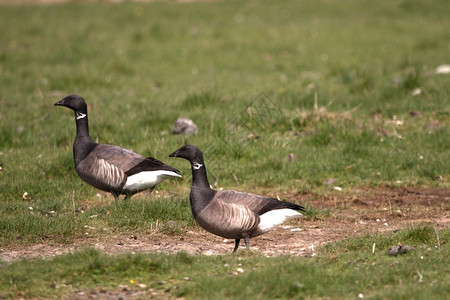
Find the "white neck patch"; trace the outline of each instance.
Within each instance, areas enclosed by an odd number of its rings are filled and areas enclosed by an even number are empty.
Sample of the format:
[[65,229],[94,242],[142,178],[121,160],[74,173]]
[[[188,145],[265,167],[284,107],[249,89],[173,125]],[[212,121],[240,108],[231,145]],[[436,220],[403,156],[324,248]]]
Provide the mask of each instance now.
[[75,112],[76,116],[76,120],[82,119],[86,117],[86,114],[84,114],[80,112]]
[[196,170],[200,169],[203,165],[198,163],[194,162],[192,166],[194,170],[195,169]]

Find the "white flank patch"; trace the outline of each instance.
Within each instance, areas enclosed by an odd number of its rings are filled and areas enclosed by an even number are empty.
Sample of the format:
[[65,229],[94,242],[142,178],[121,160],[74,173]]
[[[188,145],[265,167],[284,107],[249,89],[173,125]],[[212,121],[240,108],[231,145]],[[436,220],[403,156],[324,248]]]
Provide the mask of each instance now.
[[150,188],[162,182],[165,178],[172,177],[183,177],[175,172],[169,171],[161,170],[159,171],[147,171],[138,173],[127,178],[127,181],[123,189],[127,191],[133,191],[131,192],[146,190],[144,189]]
[[275,228],[284,222],[291,219],[296,218],[302,217],[303,215],[299,212],[292,209],[284,208],[286,209],[278,209],[270,211],[260,216],[260,223],[257,227],[264,232],[267,231],[271,230]]

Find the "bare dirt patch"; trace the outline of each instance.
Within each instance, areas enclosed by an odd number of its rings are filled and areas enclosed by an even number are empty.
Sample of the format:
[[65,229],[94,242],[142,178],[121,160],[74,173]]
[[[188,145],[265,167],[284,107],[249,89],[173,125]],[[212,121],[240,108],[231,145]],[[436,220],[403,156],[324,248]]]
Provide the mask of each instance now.
[[[300,220],[291,222],[259,237],[250,240],[251,249],[268,256],[285,255],[306,256],[313,255],[319,246],[344,239],[350,236],[392,231],[416,224],[431,224],[438,230],[449,226],[450,220],[450,189],[412,188],[378,188],[376,189],[356,189],[349,193],[332,192],[327,196],[320,197],[314,194],[298,195],[285,195],[290,199],[300,199],[316,208],[329,210],[329,216],[315,220]],[[157,230],[150,230],[144,233],[132,232],[111,235],[87,236],[77,239],[70,244],[56,244],[52,242],[45,242],[29,245],[14,245],[0,249],[0,260],[11,261],[24,258],[29,259],[54,256],[75,251],[87,247],[92,247],[110,254],[117,254],[129,252],[157,252],[174,253],[182,251],[192,254],[217,255],[230,253],[233,249],[234,241],[215,236],[197,227],[171,233],[164,232]],[[244,251],[243,245],[239,251]]]

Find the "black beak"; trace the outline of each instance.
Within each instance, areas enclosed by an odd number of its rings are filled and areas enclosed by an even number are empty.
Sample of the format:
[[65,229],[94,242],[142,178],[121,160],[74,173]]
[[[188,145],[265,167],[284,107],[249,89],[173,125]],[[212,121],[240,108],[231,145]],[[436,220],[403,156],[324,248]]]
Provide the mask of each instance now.
[[169,157],[178,157],[178,152],[177,154],[178,150],[174,152],[169,155]]
[[54,106],[64,106],[64,99],[63,99],[59,101],[55,103],[54,102]]
[[54,102],[54,106],[62,106],[69,107],[66,105],[70,103],[70,100],[73,95],[68,95],[70,96],[67,96],[55,103]]

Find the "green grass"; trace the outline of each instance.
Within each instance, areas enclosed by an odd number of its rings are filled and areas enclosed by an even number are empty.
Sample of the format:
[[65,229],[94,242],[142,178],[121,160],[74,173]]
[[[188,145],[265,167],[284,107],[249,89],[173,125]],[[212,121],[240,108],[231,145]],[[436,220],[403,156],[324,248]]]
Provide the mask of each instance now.
[[[0,270],[0,297],[5,298],[25,297],[30,298],[44,298],[73,297],[77,291],[88,291],[120,292],[125,284],[132,290],[156,291],[163,295],[198,299],[211,298],[245,299],[302,298],[331,298],[354,299],[361,293],[366,298],[382,299],[387,298],[422,298],[445,299],[450,291],[448,286],[450,261],[448,257],[450,232],[448,229],[438,232],[440,239],[439,248],[433,226],[423,225],[384,235],[356,237],[322,249],[316,257],[293,257],[285,256],[269,258],[253,252],[210,257],[180,253],[175,255],[161,254],[127,254],[116,256],[111,256],[89,249],[56,257],[49,260],[17,261],[10,264],[3,264]],[[416,247],[414,251],[399,256],[387,256],[388,247],[399,243],[407,244]],[[371,252],[373,243],[377,245],[375,252]],[[243,269],[242,273],[236,269]]]
[[[448,46],[447,20],[442,1],[377,2],[353,1],[338,4],[331,1],[305,2],[286,1],[277,4],[266,1],[221,1],[213,3],[128,3],[120,4],[92,3],[39,6],[30,5],[2,6],[0,62],[1,111],[0,160],[3,166],[0,196],[3,201],[14,201],[26,191],[35,199],[61,198],[75,190],[78,198],[92,197],[94,190],[80,183],[73,171],[71,147],[75,132],[72,112],[51,105],[68,93],[81,93],[90,105],[91,135],[100,142],[119,144],[147,155],[153,155],[189,173],[186,162],[168,159],[167,155],[184,143],[193,143],[204,149],[211,178],[220,177],[219,185],[245,189],[266,186],[281,190],[294,188],[299,191],[315,190],[329,177],[338,178],[344,186],[375,186],[400,181],[405,185],[448,186],[450,166],[449,131],[449,75],[434,75],[434,68],[446,62]],[[170,135],[174,120],[180,116],[192,117],[199,127],[199,134],[191,137]],[[176,189],[189,183],[189,175],[182,181],[173,181],[161,188]],[[297,157],[296,162],[287,162],[289,152]],[[411,93],[418,87],[424,92],[417,96]],[[412,110],[421,111],[421,116],[410,116]],[[444,176],[444,183],[434,181],[439,176]]]
[[[323,183],[332,178],[346,191],[353,188],[386,186],[448,188],[450,177],[450,75],[435,73],[435,67],[448,63],[450,1],[383,1],[344,0],[295,1],[230,1],[179,3],[159,1],[148,3],[66,3],[58,5],[0,5],[0,246],[27,244],[44,240],[69,243],[84,235],[86,225],[98,236],[114,232],[145,231],[157,224],[170,231],[193,226],[188,200],[190,170],[187,161],[167,158],[169,154],[185,143],[195,144],[204,151],[210,180],[215,187],[260,193],[299,195],[306,193],[327,194],[330,187]],[[207,297],[204,293],[215,292],[221,297],[243,298],[256,293],[257,297],[330,297],[355,298],[359,292],[377,298],[423,298],[449,293],[430,266],[444,267],[446,244],[440,251],[433,249],[420,261],[416,254],[400,258],[401,270],[391,266],[397,259],[350,249],[348,256],[337,246],[339,264],[330,258],[265,258],[257,255],[244,258],[250,271],[233,278],[223,264],[236,265],[235,257],[229,256],[211,258],[155,254],[112,258],[91,250],[53,259],[54,264],[70,264],[69,273],[54,275],[68,286],[85,285],[75,277],[97,267],[111,276],[104,285],[109,288],[133,278],[143,280],[154,275],[143,272],[142,279],[134,275],[134,268],[120,276],[116,262],[138,268],[140,259],[149,270],[156,263],[156,278],[172,279],[192,269],[194,282],[184,282],[174,293],[180,296]],[[73,113],[52,104],[70,93],[82,94],[89,105],[89,117],[92,138],[102,143],[118,144],[142,154],[158,158],[182,171],[184,179],[164,181],[151,196],[135,195],[130,201],[116,203],[78,179],[73,166],[72,145],[75,134]],[[36,272],[45,262],[14,262],[5,269],[25,280],[3,279],[12,284],[2,296],[52,297],[69,291],[63,286],[54,290],[47,288],[54,279],[49,277],[27,277],[27,271]],[[200,129],[196,136],[178,136],[171,133],[173,123],[180,116],[192,118]],[[295,276],[277,288],[276,276],[268,276],[273,281],[258,280],[254,290],[245,286],[251,278],[262,278],[273,273]],[[307,207],[309,220],[326,219],[331,213],[302,202]],[[417,284],[417,272],[413,266],[424,272],[424,283]],[[226,276],[202,276],[205,268]],[[395,269],[401,281],[382,273]],[[364,259],[347,265],[351,255]],[[177,228],[163,227],[169,221],[176,221]],[[289,153],[295,154],[296,161],[287,160]],[[315,285],[312,278],[324,278]],[[214,288],[202,290],[202,283]],[[416,253],[428,253],[420,247]],[[374,274],[374,280],[362,274]]]
[[[28,243],[41,240],[45,240],[57,242],[69,242],[73,239],[81,237],[87,231],[95,235],[116,232],[125,232],[131,230],[144,231],[154,228],[160,230],[172,230],[171,226],[167,225],[168,221],[177,221],[175,230],[193,226],[194,222],[187,197],[174,199],[163,197],[165,198],[149,201],[145,199],[137,199],[125,202],[115,203],[99,201],[95,204],[88,203],[83,205],[77,202],[72,203],[67,200],[23,203],[6,203],[1,207],[2,217],[0,221],[0,226],[2,233],[0,240],[3,245],[18,243]],[[91,230],[86,230],[86,225]]]

